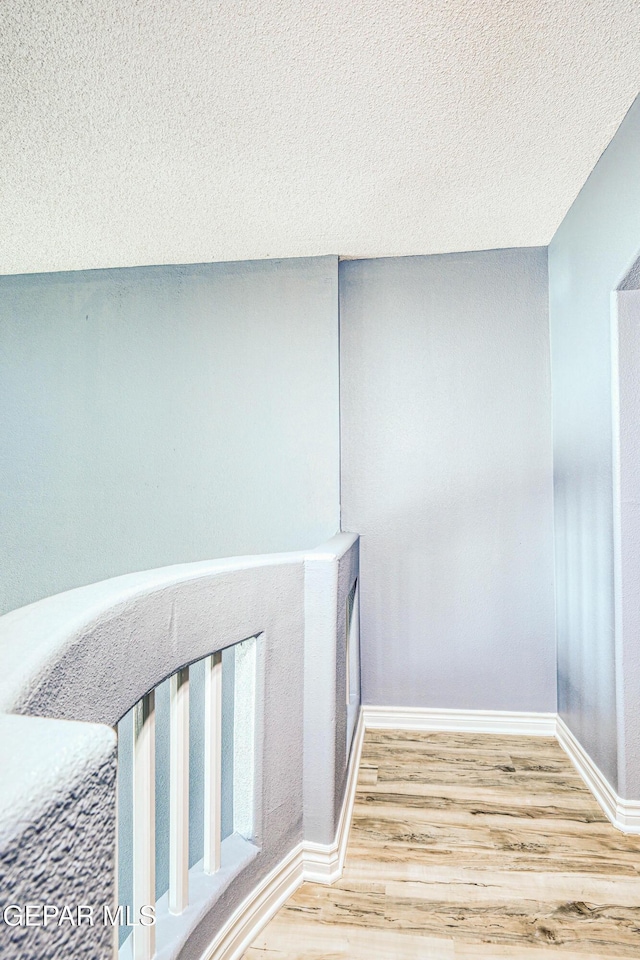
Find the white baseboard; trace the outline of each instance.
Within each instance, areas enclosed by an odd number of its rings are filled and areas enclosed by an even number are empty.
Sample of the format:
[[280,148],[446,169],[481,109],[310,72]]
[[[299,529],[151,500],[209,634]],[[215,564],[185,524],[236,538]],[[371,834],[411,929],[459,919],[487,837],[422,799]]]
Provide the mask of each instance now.
[[625,834],[640,834],[640,802],[626,801],[619,797],[560,717],[553,713],[458,710],[419,708],[397,708],[385,706],[363,706],[353,742],[344,800],[334,844],[301,843],[258,885],[227,921],[203,956],[201,960],[239,960],[252,942],[277,911],[305,880],[328,884],[332,883],[342,875],[355,796],[358,772],[365,729],[393,730],[438,731],[556,737],[611,823]]
[[548,713],[438,709],[426,708],[399,708],[384,706],[371,706],[367,705],[362,707],[366,729],[389,729],[434,732],[441,731],[554,737],[556,729],[556,713]]
[[230,916],[202,956],[202,960],[239,960],[255,938],[281,906],[303,882],[303,845],[299,844],[258,885]]
[[627,834],[640,834],[640,802],[625,800],[619,797],[602,773],[577,740],[562,719],[558,716],[556,731],[557,739],[607,817],[616,828]]
[[436,709],[428,708],[399,708],[383,706],[363,706],[365,729],[411,730],[429,732],[438,731],[556,737],[560,745],[564,750],[607,817],[616,828],[627,834],[640,834],[640,801],[630,801],[620,798],[559,716],[554,713],[541,713]]
[[354,802],[365,727],[361,711],[354,737],[349,764],[345,794],[335,840],[332,844],[326,845],[308,842],[299,844],[268,874],[230,916],[202,956],[201,960],[239,960],[256,937],[278,910],[304,881],[309,881],[329,884],[340,878],[343,869]]
[[334,843],[329,846],[308,842],[304,846],[304,880],[321,883],[330,884],[342,876],[355,798],[359,767],[365,731],[364,715],[361,709],[353,739],[343,803]]

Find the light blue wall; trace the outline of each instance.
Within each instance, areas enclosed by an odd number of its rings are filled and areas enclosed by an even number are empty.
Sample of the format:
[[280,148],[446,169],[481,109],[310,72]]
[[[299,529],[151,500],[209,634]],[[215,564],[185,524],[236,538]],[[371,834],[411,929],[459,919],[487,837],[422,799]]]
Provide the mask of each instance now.
[[551,420],[546,249],[534,248],[436,256],[345,262],[340,264],[341,312],[342,493],[343,527],[361,534],[360,588],[363,702],[416,707],[555,711],[556,701],[553,583]]
[[0,287],[0,613],[48,595],[130,571],[205,558],[313,547],[334,534],[339,527],[338,267],[336,257],[311,259],[145,268],[1,277]]
[[612,294],[640,251],[640,103],[637,99],[549,245],[551,354],[552,360],[558,659],[558,697],[560,714],[615,788],[618,782],[617,767],[614,548],[614,508],[612,381]]

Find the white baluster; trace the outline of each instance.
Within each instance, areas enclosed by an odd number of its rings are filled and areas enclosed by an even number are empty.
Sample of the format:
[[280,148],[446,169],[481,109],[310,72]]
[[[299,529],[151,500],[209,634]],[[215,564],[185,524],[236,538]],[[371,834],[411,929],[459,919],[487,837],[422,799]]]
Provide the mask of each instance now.
[[188,905],[189,835],[189,667],[184,667],[170,678],[170,852],[169,875],[169,909],[171,913],[178,914],[182,913]]
[[221,815],[222,719],[222,654],[218,652],[208,657],[205,666],[205,729],[204,746],[205,752],[204,775],[204,873],[213,874],[220,868],[221,846]]
[[[134,921],[139,924],[141,907],[155,904],[155,695],[153,691],[143,697],[134,707],[133,782],[133,868],[134,872],[133,895]],[[133,960],[151,960],[155,952],[155,926],[136,925],[133,930]]]
[[233,739],[234,760],[233,767],[233,830],[247,839],[253,839],[255,832],[254,788],[255,776],[255,709],[257,670],[257,640],[253,636],[234,646],[234,706]]

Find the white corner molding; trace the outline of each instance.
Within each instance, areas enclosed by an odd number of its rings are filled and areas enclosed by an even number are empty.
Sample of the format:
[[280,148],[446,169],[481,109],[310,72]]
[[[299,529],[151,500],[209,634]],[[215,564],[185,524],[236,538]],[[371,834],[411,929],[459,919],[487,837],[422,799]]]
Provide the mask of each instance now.
[[202,955],[201,960],[240,960],[252,942],[278,910],[303,882],[308,881],[329,884],[340,878],[343,869],[356,790],[357,780],[365,728],[364,718],[361,712],[354,737],[349,764],[345,794],[335,840],[332,844],[300,843],[268,874],[235,910]]
[[391,707],[365,705],[362,709],[366,729],[436,732],[456,732],[555,737],[571,761],[607,817],[616,828],[627,834],[640,834],[640,802],[621,799],[560,717],[554,713],[547,713]]
[[315,843],[305,843],[304,848],[304,880],[321,883],[331,884],[342,876],[355,798],[360,761],[366,725],[361,709],[354,735],[348,769],[345,794],[334,843],[327,846]]
[[592,793],[607,817],[616,828],[627,834],[640,834],[640,801],[631,801],[620,798],[561,718],[557,717],[556,735],[559,743]]
[[386,706],[372,706],[364,705],[363,709],[365,729],[409,730],[429,732],[459,732],[554,737],[556,730],[556,713],[548,713],[438,709],[426,708],[398,708]]

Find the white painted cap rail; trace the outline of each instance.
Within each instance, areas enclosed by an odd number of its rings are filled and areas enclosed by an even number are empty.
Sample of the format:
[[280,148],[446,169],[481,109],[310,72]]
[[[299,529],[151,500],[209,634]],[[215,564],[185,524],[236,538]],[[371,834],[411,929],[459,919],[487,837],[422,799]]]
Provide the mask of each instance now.
[[[112,957],[114,940],[116,837],[115,726],[120,727],[119,794],[124,795],[129,765],[130,811],[120,803],[118,833],[127,840],[118,853],[121,878],[132,855],[130,903],[135,925],[133,937],[120,937],[122,959],[131,951],[136,960],[236,956],[228,924],[266,875],[303,843],[311,846],[320,865],[325,848],[329,857],[317,877],[331,879],[337,868],[336,828],[345,785],[349,743],[359,696],[357,645],[354,641],[354,586],[358,573],[358,538],[351,534],[341,534],[312,551],[193,563],[120,577],[43,600],[0,618],[0,730],[11,730],[15,743],[1,745],[16,778],[12,786],[14,816],[0,803],[0,891],[5,902],[34,902],[75,909],[79,902],[92,910],[94,922],[7,927],[3,931],[2,957]],[[230,715],[231,767],[225,770],[224,711]],[[226,710],[224,672],[233,679],[235,709]],[[14,747],[29,752],[28,770],[14,763]],[[157,910],[156,925],[139,922],[148,906]],[[169,704],[165,754],[162,716],[165,698]],[[11,865],[20,846],[20,875]],[[123,724],[129,722],[131,736],[123,739]],[[46,880],[49,851],[52,886]],[[29,811],[29,829],[19,811]],[[225,656],[236,665],[227,672]],[[351,662],[347,692],[347,655]]]

